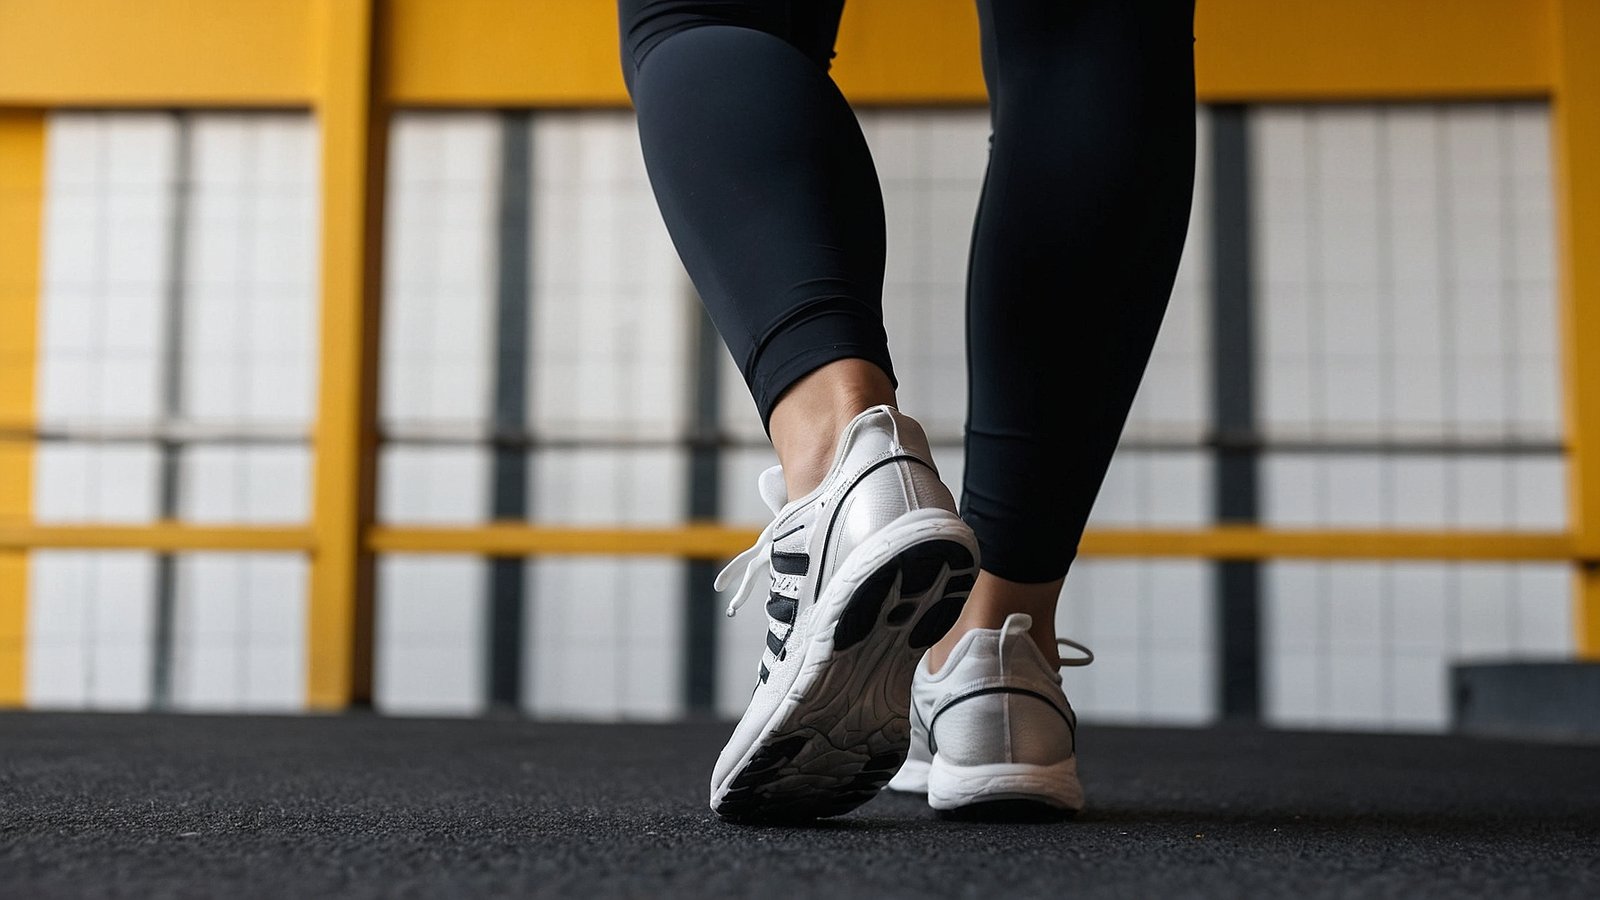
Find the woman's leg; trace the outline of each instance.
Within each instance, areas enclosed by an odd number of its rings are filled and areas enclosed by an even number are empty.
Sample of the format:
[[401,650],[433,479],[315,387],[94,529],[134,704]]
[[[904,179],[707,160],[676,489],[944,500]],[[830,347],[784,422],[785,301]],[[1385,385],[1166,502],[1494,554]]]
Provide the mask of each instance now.
[[683,262],[749,386],[782,463],[790,497],[802,496],[822,481],[840,431],[859,411],[894,400],[894,382],[881,311],[885,243],[882,195],[868,149],[852,110],[826,73],[844,0],[620,0],[624,69],[636,109],[644,156],[660,209]]
[[1054,606],[1150,354],[1171,291],[1184,241],[1193,187],[1195,124],[1192,37],[1193,0],[1061,2],[1054,0],[978,0],[993,131],[990,160],[973,239],[968,291],[969,405],[963,514],[980,539],[984,567],[957,626],[931,652],[930,665],[937,670],[961,635],[974,628],[998,628],[1013,611],[1033,615],[1033,636],[1049,659],[1055,659]]
[[716,586],[733,589],[730,613],[752,599],[764,599],[769,627],[750,703],[713,766],[708,801],[717,814],[736,821],[800,820],[845,813],[870,799],[896,773],[911,745],[907,716],[914,666],[950,625],[976,575],[977,542],[934,469],[923,428],[891,408],[895,392],[880,311],[885,242],[882,198],[867,147],[851,110],[825,72],[842,0],[622,0],[624,55],[651,183],[680,255],[750,385],[783,467],[762,475],[760,491],[775,515],[752,548],[734,559]]

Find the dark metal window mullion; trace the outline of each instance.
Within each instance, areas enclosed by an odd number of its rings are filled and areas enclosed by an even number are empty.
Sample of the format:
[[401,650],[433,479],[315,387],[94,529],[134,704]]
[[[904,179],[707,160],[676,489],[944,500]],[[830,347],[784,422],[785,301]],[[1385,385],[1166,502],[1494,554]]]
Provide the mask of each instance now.
[[[181,440],[174,436],[170,427],[181,416],[183,405],[183,344],[186,332],[185,316],[187,255],[186,238],[188,232],[192,189],[192,119],[186,112],[174,113],[176,132],[170,215],[168,221],[167,273],[163,303],[163,352],[160,362],[160,417],[165,427],[159,429],[158,451],[157,518],[164,520],[176,519],[179,513]],[[156,557],[152,637],[151,706],[162,710],[172,705],[175,638],[176,555],[163,552]]]
[[[528,111],[512,111],[502,116],[497,245],[497,281],[494,334],[492,431],[495,436],[510,438],[492,443],[490,508],[492,519],[525,520],[530,510],[528,452],[518,439],[526,436],[529,420],[528,397],[531,306],[530,271],[532,200],[531,168],[532,118]],[[523,699],[524,640],[528,562],[519,558],[492,558],[488,564],[489,603],[487,645],[487,696],[491,707],[520,710]]]
[[[1260,521],[1259,474],[1261,440],[1256,419],[1256,354],[1253,281],[1248,110],[1244,105],[1230,104],[1210,107],[1211,322],[1212,414],[1217,449],[1214,482],[1216,519],[1223,524],[1253,524]],[[1218,711],[1223,719],[1259,721],[1262,711],[1262,598],[1260,566],[1256,561],[1217,561]]]
[[[694,353],[690,391],[692,420],[689,445],[687,514],[690,521],[711,521],[720,518],[722,444],[720,430],[720,375],[723,350],[721,340],[705,310],[691,290],[694,307]],[[719,564],[708,560],[690,560],[685,567],[684,683],[684,705],[688,714],[713,714],[716,702],[719,621],[720,603],[713,584]]]

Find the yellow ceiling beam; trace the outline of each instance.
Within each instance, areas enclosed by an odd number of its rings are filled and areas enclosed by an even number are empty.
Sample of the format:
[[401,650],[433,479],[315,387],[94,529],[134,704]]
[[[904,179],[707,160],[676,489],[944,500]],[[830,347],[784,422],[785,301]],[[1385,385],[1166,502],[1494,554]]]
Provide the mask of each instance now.
[[395,104],[421,106],[615,106],[627,102],[620,71],[616,0],[390,0],[384,31],[389,54],[384,80],[389,97]]
[[[1547,94],[1554,82],[1555,4],[1566,0],[1348,0],[1316,4],[1272,0],[1200,0],[1196,22],[1197,87],[1203,101],[1334,100],[1527,96]],[[318,92],[319,0],[0,0],[0,106],[311,106]],[[404,106],[615,106],[627,103],[619,72],[614,0],[384,0],[381,39],[387,58],[379,77],[387,101]],[[862,104],[979,103],[984,97],[972,0],[872,0],[847,4],[834,72],[848,96]]]
[[1325,101],[1534,96],[1548,93],[1553,83],[1553,23],[1549,0],[1320,0],[1316,2],[1287,2],[1283,0],[1198,0],[1196,15],[1196,78],[1201,99],[1208,102]]
[[0,0],[0,106],[48,107],[303,106],[310,101],[313,82],[313,0]]

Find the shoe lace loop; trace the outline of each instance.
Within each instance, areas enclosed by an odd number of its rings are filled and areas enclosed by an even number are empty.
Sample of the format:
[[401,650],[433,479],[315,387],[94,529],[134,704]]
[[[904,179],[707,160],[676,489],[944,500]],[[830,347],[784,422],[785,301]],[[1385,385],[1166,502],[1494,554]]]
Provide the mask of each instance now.
[[773,546],[773,532],[777,522],[776,518],[763,529],[754,545],[738,555],[719,573],[714,582],[714,588],[719,592],[725,591],[732,581],[735,572],[743,569],[733,596],[725,611],[726,616],[734,617],[739,609],[752,597],[762,592],[761,579],[770,576],[770,552]]
[[1059,664],[1061,668],[1087,666],[1093,662],[1095,658],[1093,651],[1079,642],[1066,638],[1057,638],[1057,646],[1074,650],[1084,655],[1070,658],[1062,657]]

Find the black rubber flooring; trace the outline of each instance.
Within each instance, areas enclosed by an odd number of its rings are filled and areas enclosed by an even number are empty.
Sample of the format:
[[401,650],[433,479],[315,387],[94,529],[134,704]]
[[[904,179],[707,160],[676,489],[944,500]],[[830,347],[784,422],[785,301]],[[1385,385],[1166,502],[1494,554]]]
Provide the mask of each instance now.
[[728,725],[556,725],[514,720],[408,720],[373,717],[261,718],[0,714],[0,897],[103,896],[480,896],[1025,897],[1600,896],[1600,748],[1428,737],[1288,733],[1235,729],[1179,730],[1086,728],[1079,744],[1091,808],[1073,822],[1055,824],[972,824],[941,821],[915,798],[885,794],[848,817],[809,828],[750,828],[721,823],[705,809],[705,781]]

